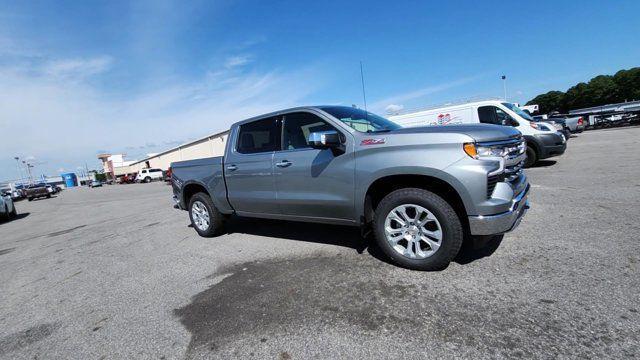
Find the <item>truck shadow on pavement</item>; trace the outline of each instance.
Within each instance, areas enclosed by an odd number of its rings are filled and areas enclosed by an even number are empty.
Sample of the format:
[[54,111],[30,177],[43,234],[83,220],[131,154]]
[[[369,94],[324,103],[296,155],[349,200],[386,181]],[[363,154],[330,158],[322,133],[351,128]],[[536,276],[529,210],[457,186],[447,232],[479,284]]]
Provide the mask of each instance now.
[[[264,219],[248,218],[233,216],[226,223],[227,234],[240,233],[268,237],[346,247],[354,250],[359,254],[366,252],[377,259],[395,266],[380,249],[371,234],[365,237],[361,236],[360,229],[356,227],[324,224],[295,222],[291,221]],[[465,239],[463,245],[454,261],[459,264],[464,265],[491,255],[497,250],[501,243],[502,235],[479,247],[474,247],[469,240]]]
[[554,160],[539,160],[530,168],[542,168],[552,166],[556,164],[558,162]]
[[8,223],[10,222],[19,220],[24,218],[30,215],[29,211],[24,213],[19,213],[12,219],[8,219],[0,220],[0,224],[3,223]]

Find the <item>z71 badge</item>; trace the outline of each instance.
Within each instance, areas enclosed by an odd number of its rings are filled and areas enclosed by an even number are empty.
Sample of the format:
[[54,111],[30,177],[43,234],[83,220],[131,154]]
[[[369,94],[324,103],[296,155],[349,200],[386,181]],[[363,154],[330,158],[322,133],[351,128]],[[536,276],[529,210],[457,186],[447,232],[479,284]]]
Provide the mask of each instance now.
[[361,145],[374,145],[383,144],[387,141],[386,140],[385,138],[372,138],[370,139],[365,139],[361,141]]

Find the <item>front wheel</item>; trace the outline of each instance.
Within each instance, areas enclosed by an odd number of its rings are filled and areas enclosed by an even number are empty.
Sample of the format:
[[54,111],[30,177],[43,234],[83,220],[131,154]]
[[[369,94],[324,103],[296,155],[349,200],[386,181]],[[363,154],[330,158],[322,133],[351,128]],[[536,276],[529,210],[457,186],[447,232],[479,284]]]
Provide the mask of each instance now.
[[526,154],[526,158],[524,166],[528,168],[529,167],[533,166],[537,161],[537,155],[536,150],[529,146],[527,146]]
[[374,216],[374,229],[377,244],[384,253],[398,265],[411,269],[432,271],[445,269],[458,253],[463,241],[463,229],[457,214],[449,204],[439,196],[426,190],[415,188],[405,188],[390,193],[379,203]]
[[12,212],[9,214],[9,218],[12,219],[16,218],[17,216],[17,211],[15,207],[15,203],[13,206]]
[[144,180],[145,183],[150,183],[151,182],[151,178],[150,177],[146,177]]
[[192,196],[189,202],[189,214],[192,226],[200,236],[207,237],[212,237],[223,233],[224,219],[222,214],[217,209],[209,196],[203,192],[199,192]]

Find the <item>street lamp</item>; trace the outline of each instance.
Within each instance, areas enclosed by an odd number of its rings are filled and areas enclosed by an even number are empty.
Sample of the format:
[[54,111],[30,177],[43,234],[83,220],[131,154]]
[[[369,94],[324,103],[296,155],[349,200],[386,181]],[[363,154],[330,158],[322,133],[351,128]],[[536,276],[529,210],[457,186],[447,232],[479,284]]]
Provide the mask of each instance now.
[[20,182],[23,183],[24,181],[22,174],[22,172],[20,168],[19,161],[19,157],[17,156],[13,158],[16,160],[17,170],[19,174]]
[[504,96],[504,100],[507,101],[507,91],[506,80],[506,76],[504,75],[502,75],[501,78],[503,81]]

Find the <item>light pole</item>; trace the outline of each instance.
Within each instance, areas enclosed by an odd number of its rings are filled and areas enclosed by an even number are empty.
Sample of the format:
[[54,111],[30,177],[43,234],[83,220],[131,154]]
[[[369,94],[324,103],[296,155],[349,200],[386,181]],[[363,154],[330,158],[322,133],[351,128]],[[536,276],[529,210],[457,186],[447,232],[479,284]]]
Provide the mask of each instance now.
[[506,76],[504,75],[502,75],[501,78],[503,81],[504,96],[504,100],[507,101],[507,93]]
[[22,174],[22,172],[20,168],[19,161],[19,156],[18,158],[17,156],[13,158],[16,160],[17,168],[17,170],[19,174],[20,182],[23,183],[24,181]]

